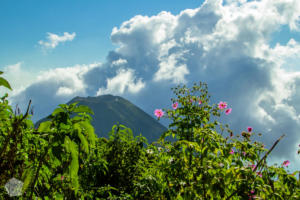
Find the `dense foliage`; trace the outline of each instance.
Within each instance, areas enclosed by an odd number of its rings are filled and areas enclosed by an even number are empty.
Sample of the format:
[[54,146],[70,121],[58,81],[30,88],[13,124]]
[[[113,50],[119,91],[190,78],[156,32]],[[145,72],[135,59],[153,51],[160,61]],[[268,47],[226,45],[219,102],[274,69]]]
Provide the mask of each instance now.
[[[98,138],[91,123],[91,117],[92,111],[86,106],[79,106],[74,103],[70,105],[61,104],[51,115],[51,120],[41,123],[37,130],[30,119],[30,101],[25,114],[21,114],[19,110],[13,111],[7,100],[7,94],[1,98],[0,109],[0,199],[132,199],[300,199],[300,182],[295,178],[300,171],[289,174],[286,169],[288,161],[280,165],[269,166],[266,161],[267,157],[276,146],[282,137],[277,140],[270,150],[265,149],[263,143],[250,141],[253,134],[251,128],[235,135],[229,128],[216,120],[224,110],[222,105],[209,105],[209,97],[206,85],[201,83],[197,87],[196,83],[190,91],[185,87],[174,89],[177,98],[173,100],[173,109],[164,110],[173,121],[167,130],[156,143],[148,144],[144,136],[134,137],[130,128],[118,124],[113,126],[108,138]],[[13,177],[23,182],[21,195],[10,197],[5,188],[5,184]],[[0,85],[10,89],[10,85],[5,79],[1,78]],[[159,118],[165,113],[160,110]],[[191,95],[190,92],[194,94],[199,91],[200,95]]]

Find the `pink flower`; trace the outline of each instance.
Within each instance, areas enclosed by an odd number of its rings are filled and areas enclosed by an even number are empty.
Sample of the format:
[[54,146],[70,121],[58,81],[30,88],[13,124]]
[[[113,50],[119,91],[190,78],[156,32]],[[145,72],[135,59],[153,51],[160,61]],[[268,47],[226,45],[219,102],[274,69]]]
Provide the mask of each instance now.
[[232,148],[230,152],[228,153],[233,154],[234,154],[234,150]]
[[254,171],[254,170],[256,166],[257,165],[252,164],[254,165],[251,165],[252,171]]
[[289,162],[291,161],[288,160],[284,161],[282,165],[284,165],[286,167],[291,163]]
[[252,131],[252,127],[248,126],[247,128],[248,132],[251,132]]
[[232,109],[233,108],[230,108],[226,110],[225,113],[227,115],[229,115],[231,113]]
[[227,108],[227,103],[225,102],[221,102],[223,101],[219,102],[218,107],[219,109],[223,109]]
[[64,176],[61,176],[61,181],[65,180],[64,179]]
[[255,199],[256,197],[257,196],[252,194],[254,194],[254,190],[252,190],[249,192],[253,195],[247,195],[249,196],[249,200]]
[[262,177],[262,173],[261,172],[257,172],[257,174],[258,176]]
[[190,102],[193,103],[194,102],[193,99],[190,99]]
[[164,112],[160,109],[156,109],[154,113],[158,118],[162,117],[164,114]]
[[173,109],[177,109],[178,106],[178,102],[176,102],[172,105]]
[[246,156],[246,152],[243,152],[243,155]]
[[203,103],[202,102],[200,99],[198,103],[199,105]]

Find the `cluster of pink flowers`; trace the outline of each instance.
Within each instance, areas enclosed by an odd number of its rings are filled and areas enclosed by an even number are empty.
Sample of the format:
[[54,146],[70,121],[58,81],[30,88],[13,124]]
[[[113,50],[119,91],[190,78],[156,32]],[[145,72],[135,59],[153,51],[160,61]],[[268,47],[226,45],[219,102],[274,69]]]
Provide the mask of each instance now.
[[[220,101],[218,105],[219,109],[223,110],[224,109],[226,109],[225,111],[225,114],[228,115],[232,112],[232,108],[228,108],[228,109],[225,108],[227,108],[227,103],[225,102]],[[160,109],[156,109],[154,112],[155,115],[159,118],[163,116],[164,114],[164,112]],[[172,104],[172,108],[175,109],[179,108],[178,107],[178,102],[176,102]],[[200,99],[198,102],[199,105],[203,103],[202,102]],[[195,101],[192,99],[190,99],[190,102],[192,103]],[[249,132],[251,132],[250,130]]]
[[[164,115],[164,111],[163,113],[162,109],[155,109],[154,114],[156,116],[159,118],[163,116]],[[178,107],[178,102],[176,102],[172,104],[172,107],[175,111]],[[200,99],[198,102],[199,105],[203,103],[202,102]],[[191,104],[193,101],[193,99],[190,99]]]
[[232,109],[233,108],[230,108],[226,109],[227,108],[227,103],[225,102],[220,101],[218,105],[218,108],[222,110],[225,109],[227,110],[225,110],[225,114],[227,115],[231,113]]
[[233,154],[234,154],[234,150],[232,148],[230,152],[228,153]]

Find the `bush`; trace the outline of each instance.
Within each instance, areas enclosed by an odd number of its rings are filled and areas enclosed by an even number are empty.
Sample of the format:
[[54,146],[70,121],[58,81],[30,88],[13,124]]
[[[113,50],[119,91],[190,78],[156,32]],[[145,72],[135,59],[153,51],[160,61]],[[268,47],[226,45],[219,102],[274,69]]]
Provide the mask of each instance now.
[[[300,171],[288,174],[285,168],[290,162],[286,161],[280,166],[275,165],[271,166],[267,165],[266,158],[276,146],[283,136],[276,141],[270,150],[265,149],[263,144],[259,142],[252,142],[251,138],[254,134],[251,127],[236,136],[228,127],[215,120],[224,112],[228,115],[232,110],[228,108],[226,102],[221,102],[217,105],[209,105],[209,96],[207,90],[207,85],[200,82],[199,86],[194,84],[191,93],[201,92],[199,95],[191,95],[189,90],[184,86],[174,88],[177,99],[171,99],[173,103],[173,109],[164,110],[156,110],[155,114],[160,118],[165,114],[173,120],[168,129],[158,141],[149,145],[143,136],[134,137],[130,129],[122,125],[113,125],[109,138],[97,138],[90,121],[92,112],[87,106],[79,106],[75,103],[70,105],[61,104],[51,115],[50,120],[42,123],[36,130],[30,118],[30,101],[25,115],[21,114],[18,110],[14,112],[6,99],[7,94],[0,99],[0,199],[10,199],[4,185],[13,177],[23,182],[22,191],[15,199],[159,199],[300,199],[300,182],[295,177]],[[0,85],[10,88],[9,83],[1,77]]]

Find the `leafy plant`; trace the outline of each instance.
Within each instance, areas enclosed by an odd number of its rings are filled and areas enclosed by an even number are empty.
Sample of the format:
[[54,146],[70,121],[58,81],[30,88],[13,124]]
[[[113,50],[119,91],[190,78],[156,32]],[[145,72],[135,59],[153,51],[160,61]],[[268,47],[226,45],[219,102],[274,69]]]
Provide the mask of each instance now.
[[[54,110],[48,121],[42,122],[36,130],[30,118],[32,113],[30,100],[25,114],[21,113],[17,107],[15,112],[9,104],[6,93],[0,100],[0,199],[10,199],[4,185],[13,177],[23,182],[23,193],[19,196],[11,197],[15,199],[204,199],[300,199],[300,182],[295,177],[299,171],[289,174],[286,169],[290,162],[286,160],[280,165],[268,165],[266,159],[284,136],[280,137],[268,151],[262,143],[250,140],[255,134],[250,126],[240,134],[235,134],[229,129],[229,125],[218,122],[217,118],[224,112],[228,116],[232,109],[227,107],[227,103],[222,101],[217,104],[210,105],[207,85],[200,82],[198,87],[195,83],[191,90],[179,86],[174,89],[177,98],[172,99],[172,109],[157,109],[154,114],[160,119],[166,113],[172,120],[168,130],[155,143],[149,144],[143,136],[134,137],[131,129],[119,124],[113,126],[108,138],[97,138],[91,123],[93,112],[86,106],[79,105],[75,103],[68,105],[62,104]],[[0,78],[0,85],[11,89],[7,80]]]

